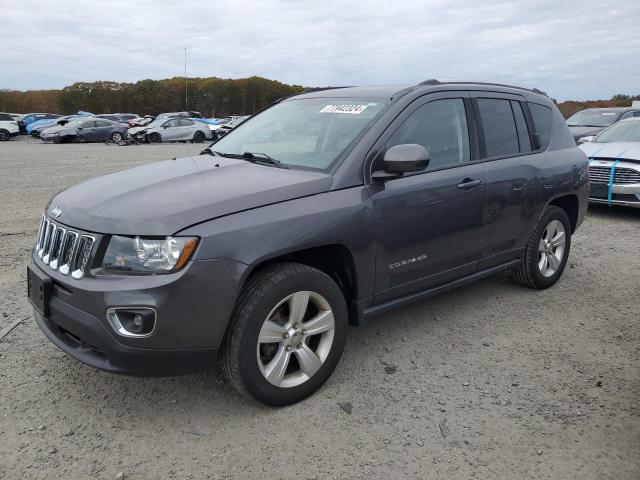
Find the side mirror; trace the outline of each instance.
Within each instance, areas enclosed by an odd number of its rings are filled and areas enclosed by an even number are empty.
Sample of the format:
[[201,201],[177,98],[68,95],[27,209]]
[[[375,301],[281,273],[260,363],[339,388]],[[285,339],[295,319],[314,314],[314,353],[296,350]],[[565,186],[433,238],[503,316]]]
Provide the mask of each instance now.
[[377,171],[372,174],[372,178],[377,179],[384,179],[398,177],[405,173],[421,171],[427,168],[430,160],[429,152],[423,146],[416,144],[402,144],[390,147],[385,153],[383,161],[383,171]]
[[595,137],[595,135],[591,135],[589,136],[585,136],[578,139],[577,144],[579,145],[585,143],[591,142]]

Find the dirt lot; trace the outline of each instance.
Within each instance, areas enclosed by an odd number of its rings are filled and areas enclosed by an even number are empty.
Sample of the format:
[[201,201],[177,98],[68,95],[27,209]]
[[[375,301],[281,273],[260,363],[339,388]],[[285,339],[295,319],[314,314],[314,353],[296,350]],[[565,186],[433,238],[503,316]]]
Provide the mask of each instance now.
[[237,396],[218,371],[171,378],[127,378],[96,371],[66,356],[47,340],[34,323],[25,292],[25,270],[44,206],[55,192],[85,178],[187,153],[185,144],[122,147],[101,145],[46,145],[22,138],[0,144],[0,332],[18,319],[25,319],[0,342],[0,478],[104,479],[125,478],[277,478],[439,478],[466,479],[525,478],[638,480],[640,471],[640,210],[593,208],[574,238],[569,265],[558,285],[545,292],[530,291],[513,284],[505,274],[380,317],[366,327],[351,329],[344,358],[329,382],[312,398],[286,409],[269,409]]

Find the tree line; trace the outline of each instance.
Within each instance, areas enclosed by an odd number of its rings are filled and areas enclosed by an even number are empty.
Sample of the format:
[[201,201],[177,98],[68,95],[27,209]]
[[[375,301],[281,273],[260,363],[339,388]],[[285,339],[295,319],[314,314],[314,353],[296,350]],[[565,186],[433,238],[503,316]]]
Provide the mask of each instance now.
[[[145,79],[132,84],[109,81],[79,82],[59,90],[38,90],[26,91],[0,90],[0,111],[17,113],[42,112],[69,114],[82,110],[94,113],[131,113],[156,115],[164,112],[190,110],[200,111],[207,117],[222,117],[235,114],[242,115],[252,114],[279,98],[297,94],[306,89],[300,85],[290,85],[260,77],[255,76],[241,79],[225,79],[213,77],[187,79],[185,93],[185,77],[157,80]],[[640,94],[635,96],[619,94],[608,100],[566,101],[557,104],[565,119],[585,108],[630,106],[633,100],[640,100]]]
[[202,112],[207,117],[222,117],[235,114],[242,115],[251,114],[280,98],[296,94],[305,90],[303,86],[291,85],[255,76],[250,78],[236,79],[225,79],[214,77],[187,79],[186,86],[184,77],[159,80],[146,79],[133,83],[123,83],[110,81],[78,82],[59,90],[38,90],[26,91],[0,90],[0,111],[21,113],[34,112],[47,112],[63,114],[71,114],[81,110],[96,113],[131,113],[155,115],[165,112],[190,110]]

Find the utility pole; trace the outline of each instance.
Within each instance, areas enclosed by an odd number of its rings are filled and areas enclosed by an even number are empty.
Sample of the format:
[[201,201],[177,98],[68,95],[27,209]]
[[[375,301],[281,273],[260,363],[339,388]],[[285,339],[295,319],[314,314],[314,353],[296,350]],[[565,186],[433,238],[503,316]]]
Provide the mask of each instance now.
[[184,48],[184,66],[185,86],[185,110],[188,111],[188,98],[187,77],[187,48]]

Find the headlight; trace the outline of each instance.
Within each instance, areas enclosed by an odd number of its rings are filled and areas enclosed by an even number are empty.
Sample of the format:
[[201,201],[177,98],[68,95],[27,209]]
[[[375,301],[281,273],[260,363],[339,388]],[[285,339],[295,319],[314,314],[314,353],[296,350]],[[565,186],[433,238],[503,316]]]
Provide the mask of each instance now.
[[112,236],[103,260],[102,268],[107,271],[117,272],[146,273],[150,274],[159,273],[169,273],[177,271],[184,267],[195,249],[198,239],[193,237],[167,237],[163,239],[136,237]]

